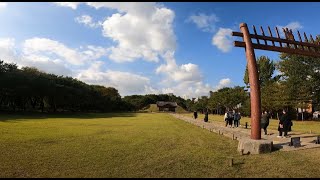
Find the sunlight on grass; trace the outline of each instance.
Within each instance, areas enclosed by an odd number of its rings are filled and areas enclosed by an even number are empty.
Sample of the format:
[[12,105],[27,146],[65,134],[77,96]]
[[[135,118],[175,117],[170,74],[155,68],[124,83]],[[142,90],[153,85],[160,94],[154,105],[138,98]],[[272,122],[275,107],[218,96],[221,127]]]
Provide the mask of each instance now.
[[[37,116],[33,115],[1,115],[0,122],[0,177],[319,177],[320,153],[318,149],[295,152],[275,152],[268,154],[260,155],[240,156],[236,150],[238,142],[176,119],[165,113],[123,113],[121,114],[98,114]],[[228,167],[228,160],[232,156],[236,162],[233,167]]]

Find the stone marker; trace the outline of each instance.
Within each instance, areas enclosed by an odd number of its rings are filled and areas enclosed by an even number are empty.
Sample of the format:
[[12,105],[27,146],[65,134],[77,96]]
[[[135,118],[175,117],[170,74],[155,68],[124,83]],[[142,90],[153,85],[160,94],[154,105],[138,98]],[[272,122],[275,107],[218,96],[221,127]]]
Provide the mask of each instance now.
[[301,144],[300,137],[292,137],[290,142],[290,146],[299,147],[301,147]]
[[273,145],[273,141],[271,140],[255,140],[247,138],[241,138],[243,139],[239,139],[238,150],[242,154],[257,154],[270,153],[272,150]]
[[229,166],[232,167],[233,165],[233,158],[230,158],[229,162]]
[[317,136],[316,143],[316,144],[320,144],[320,136]]

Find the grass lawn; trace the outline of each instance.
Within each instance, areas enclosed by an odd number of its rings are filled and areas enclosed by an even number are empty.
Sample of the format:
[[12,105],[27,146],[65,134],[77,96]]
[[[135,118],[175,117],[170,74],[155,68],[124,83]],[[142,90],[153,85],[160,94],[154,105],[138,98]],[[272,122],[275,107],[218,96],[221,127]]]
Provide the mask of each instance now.
[[[293,123],[292,130],[295,131],[305,133],[309,133],[311,129],[312,133],[319,133],[320,135],[320,121],[318,120],[319,121],[314,120],[314,121],[307,120],[303,121],[299,120],[299,121],[294,120],[292,121]],[[222,115],[214,115],[210,114],[209,117],[209,122],[219,121],[220,122],[225,122],[224,120],[224,116]],[[269,129],[277,130],[279,121],[276,119],[271,119],[268,128]],[[241,126],[242,125],[245,125],[245,121],[246,123],[247,121],[249,126],[251,123],[251,119],[247,117],[242,117],[240,121]],[[181,114],[189,117],[193,117],[193,113],[183,113]],[[199,120],[203,120],[204,116],[203,114],[199,113],[198,114],[198,118]]]
[[[282,152],[278,151],[268,154],[258,155],[240,156],[236,150],[238,142],[226,137],[218,135],[180,120],[175,119],[170,115],[162,113],[124,113],[120,114],[93,114],[71,115],[0,115],[0,177],[320,177],[320,149],[314,149],[292,152]],[[228,167],[229,157],[234,157],[235,166]]]

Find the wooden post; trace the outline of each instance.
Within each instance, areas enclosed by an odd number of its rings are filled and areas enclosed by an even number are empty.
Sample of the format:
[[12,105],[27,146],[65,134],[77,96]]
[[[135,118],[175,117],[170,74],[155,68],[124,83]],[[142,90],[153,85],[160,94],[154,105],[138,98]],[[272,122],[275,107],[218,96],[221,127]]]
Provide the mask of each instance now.
[[261,131],[260,126],[261,110],[260,89],[258,78],[258,72],[256,60],[254,51],[249,32],[248,28],[246,23],[241,23],[240,25],[240,29],[243,34],[243,39],[245,43],[245,48],[246,56],[248,67],[249,81],[250,87],[250,91],[251,113],[251,139],[253,139],[257,140],[261,139]]
[[229,160],[229,166],[232,167],[234,163],[233,160],[232,156]]

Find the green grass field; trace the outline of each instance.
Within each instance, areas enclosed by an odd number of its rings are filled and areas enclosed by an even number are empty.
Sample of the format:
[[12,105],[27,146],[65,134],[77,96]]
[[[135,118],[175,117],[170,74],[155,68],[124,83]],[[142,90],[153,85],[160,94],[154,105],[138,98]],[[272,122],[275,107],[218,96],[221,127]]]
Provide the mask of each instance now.
[[[320,149],[312,149],[300,151],[286,152],[275,151],[269,154],[242,156],[236,151],[238,142],[229,138],[212,133],[206,130],[176,119],[166,113],[122,113],[118,114],[44,115],[0,115],[0,177],[320,177]],[[235,165],[231,167],[228,166],[230,156],[234,158]]]

